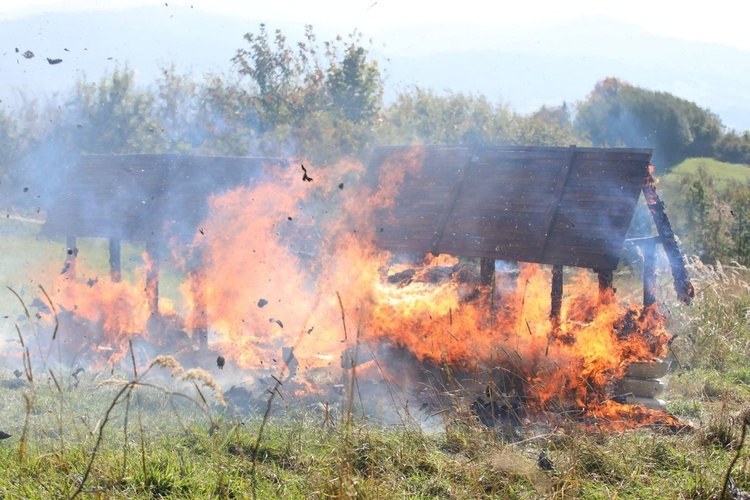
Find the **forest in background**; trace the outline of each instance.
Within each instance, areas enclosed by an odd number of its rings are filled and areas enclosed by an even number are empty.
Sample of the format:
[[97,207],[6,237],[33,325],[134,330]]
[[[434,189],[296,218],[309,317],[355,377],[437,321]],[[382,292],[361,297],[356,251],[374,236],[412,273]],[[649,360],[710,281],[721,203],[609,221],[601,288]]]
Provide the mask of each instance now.
[[[46,101],[29,97],[13,110],[0,110],[0,187],[4,210],[24,213],[43,212],[55,197],[57,184],[46,166],[53,165],[60,176],[79,154],[165,153],[203,155],[300,157],[320,166],[350,157],[365,162],[372,147],[392,144],[513,145],[623,147],[653,147],[653,160],[677,233],[682,237],[687,252],[696,254],[706,263],[734,261],[750,265],[747,220],[750,215],[750,183],[742,178],[723,179],[726,163],[750,165],[750,132],[727,129],[716,114],[678,96],[634,86],[613,76],[602,79],[582,101],[542,107],[530,114],[518,114],[510,103],[493,101],[485,96],[413,87],[399,94],[393,102],[385,104],[381,65],[370,56],[369,46],[359,33],[320,42],[311,26],[306,27],[304,41],[292,45],[283,33],[260,24],[257,32],[245,34],[245,45],[235,52],[230,72],[195,75],[180,72],[175,66],[164,67],[160,79],[150,86],[140,85],[132,69],[122,65],[96,82],[80,79],[64,100]],[[715,159],[707,167],[670,177],[672,169],[690,157]],[[632,231],[646,231],[637,220]]]

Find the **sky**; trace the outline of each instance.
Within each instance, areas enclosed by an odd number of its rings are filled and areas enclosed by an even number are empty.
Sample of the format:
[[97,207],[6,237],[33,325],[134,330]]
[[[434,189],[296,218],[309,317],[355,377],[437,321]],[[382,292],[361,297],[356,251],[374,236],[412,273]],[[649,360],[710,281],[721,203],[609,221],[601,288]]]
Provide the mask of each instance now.
[[240,18],[278,20],[328,26],[348,32],[355,28],[370,36],[394,28],[418,24],[444,24],[457,23],[504,27],[532,27],[572,20],[586,16],[598,16],[637,26],[649,32],[667,37],[727,45],[750,51],[750,31],[746,26],[746,18],[738,9],[737,0],[716,0],[699,3],[700,7],[687,7],[688,2],[653,0],[631,0],[627,2],[609,2],[598,0],[533,1],[501,0],[428,0],[195,0],[1,0],[0,5],[0,20],[17,18],[24,15],[55,11],[86,10],[115,10],[138,6],[171,5],[191,6],[204,11]]

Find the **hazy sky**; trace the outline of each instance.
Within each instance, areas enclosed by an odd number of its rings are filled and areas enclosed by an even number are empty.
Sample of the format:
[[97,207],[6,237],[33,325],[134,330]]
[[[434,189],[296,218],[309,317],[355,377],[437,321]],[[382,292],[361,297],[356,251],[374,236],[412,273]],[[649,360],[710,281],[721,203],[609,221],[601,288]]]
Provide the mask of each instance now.
[[590,15],[610,18],[633,24],[653,33],[684,39],[725,44],[750,51],[750,34],[741,4],[735,0],[716,0],[700,3],[700,8],[690,6],[689,2],[653,0],[608,1],[598,0],[511,0],[452,0],[194,0],[1,0],[0,5],[0,19],[14,18],[27,14],[64,10],[113,10],[146,5],[183,5],[215,13],[254,19],[281,20],[333,27],[348,31],[356,27],[369,35],[398,26],[428,23],[456,23],[505,26],[533,26],[571,20]]

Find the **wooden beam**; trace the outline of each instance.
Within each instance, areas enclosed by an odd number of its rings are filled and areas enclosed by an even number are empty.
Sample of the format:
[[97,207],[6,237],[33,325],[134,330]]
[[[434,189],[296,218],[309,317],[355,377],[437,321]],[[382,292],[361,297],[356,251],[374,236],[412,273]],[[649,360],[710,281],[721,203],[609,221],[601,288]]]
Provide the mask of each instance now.
[[188,276],[190,291],[193,301],[193,306],[189,320],[192,327],[191,338],[198,341],[199,350],[206,352],[208,348],[208,318],[207,295],[207,287],[205,269],[203,266],[203,248],[199,245],[194,248],[190,257],[190,268],[188,272]]
[[111,238],[109,241],[109,255],[110,277],[112,282],[118,283],[121,279],[121,243],[119,239]]
[[640,246],[642,250],[644,259],[643,274],[643,307],[648,307],[656,303],[656,283],[655,260],[656,241],[652,238],[643,241]]
[[669,260],[674,282],[674,286],[679,301],[689,305],[694,296],[694,289],[688,274],[683,254],[679,248],[678,242],[667,217],[664,203],[660,199],[655,188],[655,180],[651,174],[647,172],[642,185],[642,189],[648,208],[660,237],[662,245]]
[[613,285],[613,270],[595,270],[597,273],[599,288],[599,300],[600,304],[610,304],[614,298],[615,291],[616,291]]
[[447,224],[462,190],[474,156],[475,148],[471,148],[467,160],[457,182],[454,185],[442,211],[439,216],[434,229],[434,235],[430,244],[429,251],[434,255],[440,254],[440,244]]
[[146,242],[146,251],[149,260],[149,264],[146,273],[146,291],[151,317],[151,319],[159,320],[159,285],[160,263],[160,258],[159,243],[153,240]]
[[558,210],[562,203],[562,196],[565,185],[567,182],[572,165],[574,162],[576,151],[576,145],[570,145],[567,155],[561,166],[560,170],[552,197],[552,203],[549,208],[544,225],[544,233],[545,239],[541,246],[537,258],[537,262],[542,260],[546,250],[548,240],[556,219]]
[[486,258],[482,258],[480,261],[480,286],[494,286],[495,264],[495,259]]
[[561,312],[563,293],[563,266],[559,265],[555,265],[552,269],[551,296],[551,303],[550,318],[553,324],[553,331],[559,327],[561,320]]

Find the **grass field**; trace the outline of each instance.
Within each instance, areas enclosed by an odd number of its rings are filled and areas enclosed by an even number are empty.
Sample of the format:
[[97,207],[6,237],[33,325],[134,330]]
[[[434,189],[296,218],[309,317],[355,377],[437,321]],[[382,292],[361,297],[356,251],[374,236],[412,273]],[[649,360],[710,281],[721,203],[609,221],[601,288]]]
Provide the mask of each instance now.
[[747,183],[750,179],[750,166],[742,164],[735,164],[723,162],[709,158],[689,158],[673,168],[664,178],[669,180],[682,175],[698,173],[701,169],[718,181],[736,181],[742,183]]
[[[625,432],[603,432],[573,421],[549,429],[526,422],[515,436],[481,425],[468,411],[442,412],[428,427],[415,411],[395,424],[361,413],[356,394],[329,401],[328,412],[323,405],[277,397],[266,415],[269,392],[256,396],[262,404],[246,412],[219,405],[211,376],[202,372],[171,376],[174,365],[169,359],[145,372],[134,373],[125,362],[117,371],[83,372],[77,385],[68,367],[55,363],[55,349],[43,364],[31,338],[50,334],[50,329],[37,326],[33,318],[18,322],[19,303],[4,287],[34,287],[59,267],[65,244],[39,238],[37,224],[7,219],[1,222],[0,251],[9,258],[0,261],[3,290],[4,328],[17,338],[16,325],[30,343],[29,358],[34,370],[21,376],[20,388],[0,387],[0,430],[12,436],[0,442],[0,492],[3,498],[524,498],[719,498],[729,471],[737,489],[750,490],[750,461],[744,432],[749,423],[746,403],[750,394],[750,271],[742,267],[711,268],[694,261],[690,266],[698,296],[690,308],[675,303],[668,275],[660,275],[659,288],[670,331],[677,336],[671,347],[672,369],[667,377],[669,410],[694,429],[676,434],[668,430],[644,429]],[[0,380],[15,381],[13,370],[24,367],[22,358],[5,355],[0,366]],[[97,260],[90,265],[106,270],[106,260],[94,240],[82,252]],[[624,271],[617,276],[629,287],[639,279]],[[542,469],[537,461],[543,451],[553,465]],[[137,247],[128,253],[137,260]]]

